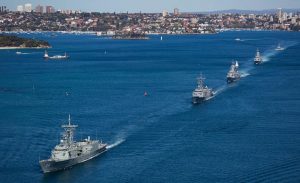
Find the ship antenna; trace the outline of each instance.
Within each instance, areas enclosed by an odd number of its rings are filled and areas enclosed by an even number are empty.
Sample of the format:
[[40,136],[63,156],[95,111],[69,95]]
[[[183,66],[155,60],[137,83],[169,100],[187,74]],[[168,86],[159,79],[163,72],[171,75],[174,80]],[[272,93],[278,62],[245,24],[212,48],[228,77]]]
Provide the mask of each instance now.
[[71,118],[69,113],[69,120],[68,118],[69,124],[70,126],[71,124]]
[[98,133],[96,128],[96,140],[98,140]]

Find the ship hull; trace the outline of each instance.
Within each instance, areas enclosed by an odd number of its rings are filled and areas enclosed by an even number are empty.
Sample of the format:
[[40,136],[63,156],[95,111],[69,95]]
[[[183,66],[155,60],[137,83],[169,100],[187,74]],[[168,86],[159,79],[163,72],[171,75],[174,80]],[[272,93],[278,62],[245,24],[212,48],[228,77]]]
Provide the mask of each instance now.
[[206,100],[213,96],[213,95],[209,97],[192,97],[192,103],[194,104],[198,104],[202,103]]
[[254,64],[257,65],[261,64],[263,62],[261,61],[254,61]]
[[80,163],[82,163],[98,156],[107,150],[106,147],[107,146],[104,146],[95,151],[88,154],[82,155],[76,158],[63,161],[45,160],[40,161],[40,165],[44,173],[47,173],[62,170]]
[[227,77],[227,83],[232,83],[240,79],[241,78],[237,78]]

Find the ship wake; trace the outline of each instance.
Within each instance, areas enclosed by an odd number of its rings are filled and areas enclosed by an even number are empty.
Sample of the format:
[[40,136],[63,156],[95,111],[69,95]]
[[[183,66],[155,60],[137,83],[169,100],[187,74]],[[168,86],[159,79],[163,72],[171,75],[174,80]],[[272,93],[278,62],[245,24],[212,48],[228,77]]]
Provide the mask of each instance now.
[[214,91],[214,96],[213,96],[207,99],[210,99],[216,96],[225,91],[228,87],[227,85],[224,85],[216,89],[215,93]]
[[[280,53],[283,51],[281,51],[274,50],[276,49],[274,47],[270,49],[265,51],[263,54],[262,59],[263,57],[263,62],[269,62],[273,56],[275,56]],[[289,48],[290,47],[294,46],[298,43],[297,42],[291,41],[289,42],[285,42],[282,47],[284,52],[284,50],[285,50]]]
[[20,55],[28,55],[33,53],[22,52],[17,53]]
[[241,74],[241,78],[244,78],[250,75],[250,73],[246,71],[241,71],[240,74]]
[[108,145],[107,148],[107,149],[111,149],[121,144],[126,140],[124,139],[119,139],[117,140],[113,143]]
[[123,133],[119,134],[115,137],[115,140],[111,143],[108,144],[107,149],[111,149],[118,146],[123,143],[126,139],[126,135]]

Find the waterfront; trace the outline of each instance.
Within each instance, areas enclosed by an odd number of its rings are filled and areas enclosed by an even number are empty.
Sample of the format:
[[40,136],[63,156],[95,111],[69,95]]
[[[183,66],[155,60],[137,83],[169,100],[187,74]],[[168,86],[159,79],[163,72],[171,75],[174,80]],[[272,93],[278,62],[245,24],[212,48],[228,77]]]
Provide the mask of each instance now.
[[[42,58],[44,50],[25,50],[25,54],[17,55],[15,50],[0,50],[0,107],[1,111],[0,120],[0,179],[4,182],[251,182],[267,180],[271,182],[299,182],[300,152],[299,116],[300,100],[299,96],[300,86],[299,42],[300,34],[293,32],[242,32],[228,32],[212,35],[190,35],[174,36],[164,35],[162,42],[159,36],[153,36],[147,41],[114,40],[90,35],[72,35],[58,34],[53,37],[49,34],[34,34],[34,37],[47,40],[54,47],[48,51],[54,53],[66,52],[71,56],[69,61],[46,61]],[[73,115],[73,122],[81,127],[76,138],[92,134],[111,144],[109,151],[100,157],[62,172],[46,175],[42,174],[38,163],[39,157],[46,158],[50,155],[50,151],[58,141],[61,123],[65,122],[69,113]],[[196,78],[201,72],[206,76],[208,85],[217,91],[217,95],[205,104],[196,106],[191,105],[191,93],[196,85]],[[228,86],[226,82],[226,74],[233,59],[238,59],[243,76],[238,83]],[[266,62],[256,68],[253,64],[253,58],[258,47],[261,51]],[[274,51],[278,43],[287,49],[282,52]],[[146,90],[149,96],[143,96]]]

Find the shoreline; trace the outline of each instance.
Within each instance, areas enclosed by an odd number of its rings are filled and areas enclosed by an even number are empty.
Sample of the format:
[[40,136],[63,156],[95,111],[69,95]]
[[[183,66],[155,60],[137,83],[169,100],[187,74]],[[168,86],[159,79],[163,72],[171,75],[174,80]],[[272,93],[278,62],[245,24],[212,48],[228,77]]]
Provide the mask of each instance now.
[[[190,34],[194,35],[209,34],[216,34],[225,31],[267,31],[292,32],[299,32],[297,31],[288,30],[270,29],[262,29],[240,28],[219,28],[221,29],[216,29],[216,32],[204,33],[163,33],[153,32],[145,33],[145,35],[183,35]],[[96,34],[102,31],[0,31],[0,35],[2,33],[12,34],[10,33],[23,34],[28,34],[47,33],[53,33],[72,34]],[[101,35],[97,35],[100,36],[114,36],[112,35],[103,34]]]
[[51,47],[0,47],[0,50],[8,50],[13,49],[11,50],[15,49],[13,50],[24,49],[44,49],[53,48]]

